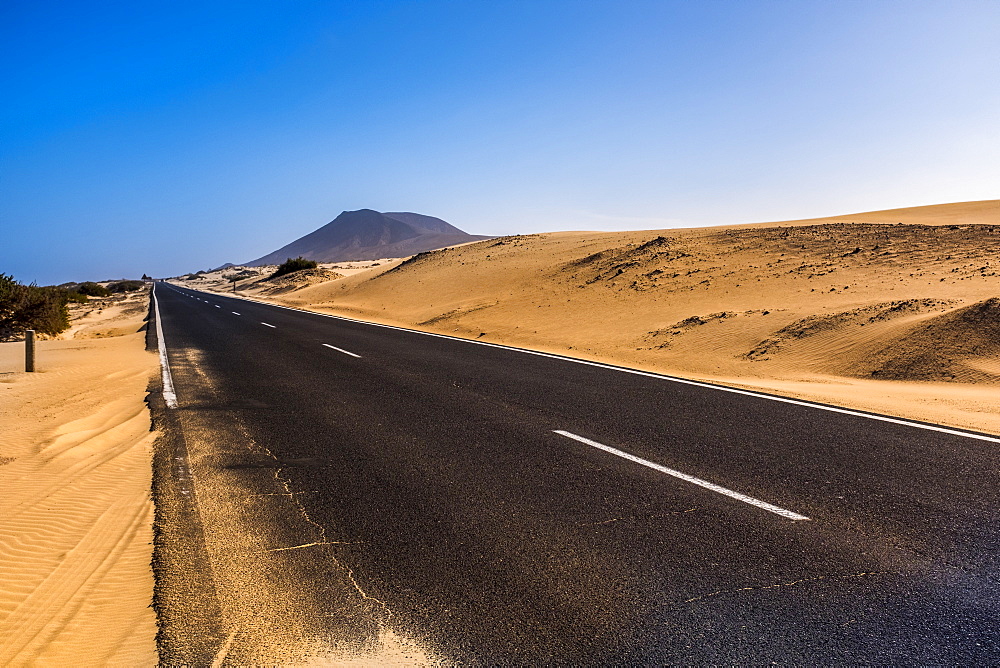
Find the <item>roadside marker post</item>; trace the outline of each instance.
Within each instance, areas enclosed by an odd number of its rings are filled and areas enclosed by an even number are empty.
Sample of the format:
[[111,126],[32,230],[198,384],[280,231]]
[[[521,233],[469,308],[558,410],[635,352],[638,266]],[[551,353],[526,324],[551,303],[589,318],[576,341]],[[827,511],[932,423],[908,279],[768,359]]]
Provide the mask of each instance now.
[[25,372],[35,372],[35,330],[25,330]]

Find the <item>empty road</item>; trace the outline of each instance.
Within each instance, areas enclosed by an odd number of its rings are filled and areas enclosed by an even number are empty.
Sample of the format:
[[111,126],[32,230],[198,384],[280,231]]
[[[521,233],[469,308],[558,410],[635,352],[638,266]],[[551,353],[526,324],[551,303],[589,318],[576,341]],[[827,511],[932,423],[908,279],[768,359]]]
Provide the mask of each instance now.
[[840,411],[541,354],[313,314],[156,283],[155,292],[175,400],[153,402],[157,424],[164,432],[158,456],[158,605],[165,620],[166,660],[197,663],[257,663],[393,651],[415,659],[494,665],[504,663],[643,664],[684,663],[994,663],[1000,656],[1000,439]]

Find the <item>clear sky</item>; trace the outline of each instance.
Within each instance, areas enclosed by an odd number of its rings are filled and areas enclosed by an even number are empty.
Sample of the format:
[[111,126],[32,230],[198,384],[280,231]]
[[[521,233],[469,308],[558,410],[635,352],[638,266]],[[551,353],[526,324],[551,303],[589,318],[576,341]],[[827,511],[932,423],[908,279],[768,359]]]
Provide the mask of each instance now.
[[255,1],[142,2],[1,0],[0,10],[0,271],[42,284],[151,274],[161,276],[256,258],[328,222],[343,210],[414,211],[440,217],[471,233],[504,234],[566,229],[642,229],[789,219],[904,206],[1000,197],[1000,1],[657,1],[526,0],[353,2]]

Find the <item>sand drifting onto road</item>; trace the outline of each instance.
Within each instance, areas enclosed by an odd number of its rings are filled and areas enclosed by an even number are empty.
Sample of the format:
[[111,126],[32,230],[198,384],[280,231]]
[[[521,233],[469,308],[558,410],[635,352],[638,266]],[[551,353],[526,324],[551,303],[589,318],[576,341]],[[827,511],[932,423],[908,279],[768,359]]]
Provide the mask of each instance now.
[[0,570],[0,665],[109,665],[132,666],[157,664],[156,619],[150,607],[154,580],[150,569],[153,511],[150,494],[153,433],[144,399],[148,382],[158,367],[157,355],[145,351],[143,321],[146,311],[146,294],[105,300],[78,307],[71,328],[62,338],[38,343],[37,373],[23,373],[23,343],[0,343]]
[[386,262],[340,279],[322,281],[269,297],[254,287],[244,293],[299,307],[481,340],[542,350],[987,432],[1000,433],[1000,345],[997,338],[1000,311],[1000,200],[910,208],[800,221],[679,230],[604,233],[568,232],[506,237]]

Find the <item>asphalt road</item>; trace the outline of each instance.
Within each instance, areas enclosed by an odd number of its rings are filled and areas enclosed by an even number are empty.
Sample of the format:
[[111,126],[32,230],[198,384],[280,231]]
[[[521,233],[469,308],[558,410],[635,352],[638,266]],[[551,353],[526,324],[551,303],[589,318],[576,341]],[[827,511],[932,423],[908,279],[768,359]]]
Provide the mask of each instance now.
[[[183,618],[186,597],[204,597],[195,607],[213,618],[164,635],[168,658],[252,662],[268,657],[265,638],[308,638],[312,645],[370,646],[390,630],[446,662],[489,664],[838,663],[996,663],[1000,652],[1000,442],[896,423],[499,347],[301,312],[157,283],[155,290],[179,408],[160,421],[181,441],[166,493],[189,503],[188,512],[203,525],[207,555],[201,592],[158,592],[169,619]],[[200,647],[190,638],[205,630]]]

